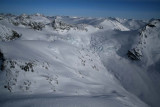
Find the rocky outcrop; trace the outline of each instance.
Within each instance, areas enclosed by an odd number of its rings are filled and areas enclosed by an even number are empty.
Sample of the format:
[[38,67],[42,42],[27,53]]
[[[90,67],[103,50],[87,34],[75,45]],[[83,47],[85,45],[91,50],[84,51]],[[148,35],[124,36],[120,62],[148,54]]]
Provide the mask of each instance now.
[[[45,26],[45,24],[41,22],[38,22],[32,19],[30,15],[27,15],[23,14],[9,21],[13,24],[13,25],[18,26],[21,24],[22,25],[30,27],[35,30],[42,30]],[[34,15],[38,17],[40,16],[38,15]]]
[[41,30],[46,26],[42,23],[40,22],[31,22],[27,25],[30,26],[32,29],[37,30]]
[[[146,55],[149,53],[152,55],[152,51],[154,51],[152,50],[157,51],[154,49],[159,48],[156,43],[158,43],[159,39],[159,35],[158,31],[160,28],[160,20],[158,19],[153,19],[155,20],[151,20],[147,25],[146,23],[146,26],[141,29],[139,35],[137,42],[137,44],[133,46],[131,50],[128,50],[127,54],[130,59],[135,60],[140,60],[142,56],[143,57],[145,56],[141,54],[144,53]],[[147,58],[151,57],[150,56],[146,56],[146,57]]]
[[0,41],[10,41],[15,40],[21,37],[22,35],[16,32],[16,31],[6,27],[2,25],[0,25]]
[[84,24],[79,24],[75,25],[69,24],[57,19],[54,19],[52,23],[52,26],[54,30],[68,30],[66,31],[72,30],[70,29],[77,30],[88,31],[88,29],[84,27],[86,27],[86,25]]
[[142,53],[140,52],[141,51],[135,48],[127,51],[129,52],[127,53],[128,57],[132,60],[140,60],[142,56]]
[[66,30],[71,30],[69,29],[73,27],[73,26],[65,23],[56,19],[52,22],[52,25],[53,29],[57,29]]
[[3,54],[0,50],[0,70],[3,71],[4,69],[4,63],[5,59]]
[[[28,92],[31,91],[31,84],[34,83],[34,81],[33,83],[34,77],[33,80],[31,80],[28,78],[27,77],[23,79],[20,79],[23,74],[25,73],[26,76],[30,76],[28,75],[31,74],[35,75],[38,71],[38,67],[40,66],[44,71],[48,71],[49,67],[49,64],[45,62],[42,63],[37,61],[27,61],[15,60],[5,59],[7,60],[3,60],[3,73],[4,72],[6,77],[5,80],[4,84],[4,88],[10,92],[12,92],[16,91],[15,88],[24,92]],[[0,53],[0,59],[4,59],[3,58],[3,54]],[[2,60],[0,60],[1,62]]]
[[11,36],[6,39],[10,40],[14,40],[21,37],[22,35],[17,33],[16,31],[12,30],[12,36]]

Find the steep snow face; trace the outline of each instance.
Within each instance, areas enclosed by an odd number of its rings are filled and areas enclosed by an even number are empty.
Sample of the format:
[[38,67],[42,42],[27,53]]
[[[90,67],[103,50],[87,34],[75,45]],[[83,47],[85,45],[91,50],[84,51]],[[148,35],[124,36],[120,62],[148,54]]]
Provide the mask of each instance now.
[[[147,107],[147,106],[144,102],[152,106],[159,106],[159,93],[160,85],[156,85],[159,80],[158,66],[159,64],[159,54],[154,55],[154,51],[159,52],[159,45],[155,45],[159,43],[159,20],[154,20],[148,24],[139,37],[139,30],[134,30],[144,26],[133,21],[131,25],[124,24],[123,22],[113,18],[89,18],[61,16],[51,17],[47,17],[40,14],[28,15],[24,14],[20,16],[2,16],[4,17],[0,22],[0,37],[4,37],[7,35],[12,35],[14,31],[22,35],[19,39],[14,39],[7,42],[0,42],[0,51],[2,54],[0,58],[0,64],[3,64],[3,68],[0,73],[0,93],[2,94],[9,95],[9,93],[30,94],[51,93],[55,95],[89,95],[93,96],[95,95],[99,96],[104,95],[104,99],[110,99],[113,101],[118,102],[115,105],[107,100],[107,104],[111,103],[111,106],[124,105],[132,106]],[[141,60],[132,62],[127,56],[127,51],[134,48],[140,50],[142,54]],[[35,100],[39,101],[35,96],[31,96]],[[20,96],[13,96],[10,98],[16,98]],[[132,27],[137,25],[139,27],[132,28]],[[94,96],[91,102],[95,101]],[[139,44],[140,40],[144,44]],[[146,34],[148,38],[144,38]],[[125,21],[128,23],[129,19]],[[49,101],[48,103],[53,104]],[[6,105],[8,104],[2,103]]]
[[78,17],[80,18],[64,17],[56,17],[54,21],[55,25],[54,28],[68,29],[66,30],[68,30],[73,27],[75,29],[86,30],[87,32],[86,26],[90,25],[100,29],[103,29],[103,27],[106,31],[106,29],[111,30],[116,30],[127,31],[130,29],[128,28],[123,25],[118,21],[114,19],[114,20],[110,18],[86,18]]
[[[160,80],[158,77],[160,76],[159,71],[159,45],[160,41],[159,36],[159,24],[160,24],[159,20],[153,20],[142,30],[140,34],[139,35],[139,31],[130,31],[126,32],[118,31],[106,31],[95,33],[92,37],[92,47],[95,51],[99,53],[102,62],[107,69],[115,75],[115,76],[125,88],[128,91],[133,93],[138,96],[138,97],[152,106],[159,106],[159,102],[160,96],[159,95],[160,83],[159,85]],[[135,49],[137,53],[141,56],[140,61],[131,62],[127,57],[127,51],[131,49]],[[134,55],[136,56],[134,57],[140,57],[138,56]],[[147,97],[150,96],[149,98]]]
[[[3,19],[2,24],[13,29],[23,34],[22,35],[21,40],[14,41],[10,42],[1,42],[0,48],[1,48],[3,53],[5,53],[4,57],[6,58],[4,63],[5,69],[1,76],[4,78],[1,82],[3,84],[1,87],[3,91],[17,92],[40,93],[46,93],[51,92],[59,94],[78,95],[84,95],[99,94],[110,93],[115,90],[117,93],[121,92],[126,93],[124,89],[117,82],[111,74],[107,72],[107,70],[100,61],[99,57],[96,53],[92,53],[89,48],[90,42],[91,34],[99,30],[101,30],[90,25],[87,26],[88,32],[84,31],[72,29],[66,32],[65,30],[59,31],[54,30],[50,24],[45,26],[47,27],[41,30],[43,31],[35,31],[35,30],[20,26],[14,26]],[[28,15],[22,15],[21,18],[27,19]],[[111,88],[105,88],[109,86]],[[108,82],[106,85],[106,80]]]
[[53,30],[54,28],[55,30],[63,32],[64,31],[75,30],[86,31],[87,33],[88,29],[87,28],[91,26],[96,28],[97,29],[103,29],[103,26],[100,26],[99,23],[105,19],[95,19],[91,18],[93,19],[87,18],[80,18],[64,17],[60,17],[56,16],[52,23]]
[[159,63],[158,61],[160,60],[160,34],[159,29],[160,31],[160,21],[158,20],[154,20],[152,21],[144,27],[142,31],[141,31],[139,44],[138,44],[136,48],[137,48],[142,51],[143,55],[143,58],[145,64],[146,62],[146,66],[150,66],[158,62]]
[[125,31],[129,31],[129,29],[122,25],[122,24],[115,20],[106,19],[101,23],[99,24],[104,27],[104,29],[116,30]]
[[[143,65],[148,66],[146,67],[153,65],[153,64],[158,63],[158,62],[160,58],[159,58],[160,38],[159,40],[160,31],[159,33],[160,27],[160,21],[158,20],[152,20],[154,21],[150,21],[144,28],[140,30],[139,37],[137,39],[137,43],[136,43],[132,45],[132,49],[133,49],[139,54],[141,58],[141,63],[142,61]],[[138,55],[137,57],[139,57]]]
[[[19,92],[36,93],[45,93],[52,92],[56,94],[79,95],[85,95],[100,94],[111,93],[114,91],[117,93],[123,93],[127,96],[125,90],[120,86],[116,80],[107,70],[103,65],[100,60],[98,55],[89,50],[85,48],[81,48],[73,46],[73,45],[66,42],[58,41],[51,42],[33,41],[15,41],[7,43],[1,43],[1,48],[5,54],[6,59],[4,63],[5,68],[5,72],[3,72],[1,76],[3,77],[1,84],[3,84],[1,87],[4,92],[8,90],[11,92],[16,92],[21,93]],[[14,49],[14,53],[12,52]],[[7,87],[5,88],[2,87]]]
[[135,30],[139,29],[147,24],[148,21],[139,20],[129,19],[125,19],[115,18],[115,20],[116,20],[126,27],[131,30]]
[[84,24],[91,25],[95,26],[99,24],[105,20],[105,18],[91,18],[77,17],[63,16],[58,16],[55,18],[65,23],[72,24],[70,25]]
[[[159,105],[160,93],[159,89],[160,87],[160,83],[159,85],[160,79],[159,80],[160,73],[159,75],[160,69],[159,65],[160,63],[160,53],[159,55],[160,49],[159,51],[160,47],[160,20],[151,20],[140,32],[137,43],[132,46],[132,48],[134,48],[140,52],[142,54],[140,63],[137,65],[139,65],[144,69],[142,70],[146,72],[148,79],[147,86],[148,84],[148,92],[145,92],[143,93],[147,93],[149,92],[153,94],[149,94],[150,98],[151,97],[153,98],[149,100],[144,94],[142,98],[146,99],[146,100],[148,99],[148,102],[153,103],[153,102],[156,104],[152,106],[157,106]],[[146,79],[145,81],[147,81]],[[155,82],[156,81],[158,82]]]
[[[137,42],[139,42],[136,44],[132,46],[137,50],[142,53],[141,64],[138,64],[144,69],[143,71],[147,72],[148,82],[146,83],[148,86],[148,92],[143,92],[146,93],[141,97],[143,98],[149,102],[154,102],[153,106],[158,106],[159,104],[160,94],[159,87],[160,89],[160,84],[156,84],[159,82],[160,82],[159,76],[160,76],[159,72],[160,70],[159,66],[160,62],[160,53],[159,55],[160,49],[160,31],[160,20],[151,20],[140,32],[139,38]],[[150,97],[152,97],[152,99],[148,99],[147,96],[144,95],[148,93],[149,92],[153,94],[149,94]],[[147,81],[146,79],[145,81]],[[158,82],[155,82],[156,81]]]

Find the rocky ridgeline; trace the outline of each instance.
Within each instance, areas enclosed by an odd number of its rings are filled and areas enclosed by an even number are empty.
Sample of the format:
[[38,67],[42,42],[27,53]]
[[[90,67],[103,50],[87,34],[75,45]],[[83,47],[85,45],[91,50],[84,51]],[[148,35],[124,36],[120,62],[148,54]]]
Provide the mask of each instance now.
[[52,23],[52,26],[54,30],[65,30],[69,31],[71,29],[75,30],[79,30],[86,31],[87,33],[88,29],[86,27],[85,29],[86,25],[85,24],[81,24],[75,25],[68,24],[60,20],[56,19],[54,19]]
[[149,44],[153,37],[154,38],[158,38],[156,39],[160,38],[160,34],[154,33],[160,30],[160,20],[158,19],[156,20],[152,20],[147,24],[146,25],[140,32],[139,35],[139,40],[137,45],[130,50],[129,50],[127,54],[130,59],[135,60],[140,60],[143,56],[143,52],[146,47],[147,49],[147,46],[152,46],[152,44]]
[[[18,26],[21,24],[22,25],[27,26],[35,30],[41,30],[45,27],[45,23],[41,22],[37,22],[33,20],[32,19],[30,15],[27,15],[23,14],[14,18],[10,19],[10,21],[13,25]],[[36,14],[35,16],[37,16]]]
[[[17,16],[10,14],[0,14],[0,20],[6,19],[15,26],[19,26],[22,25],[29,28],[36,30],[42,30],[47,26],[52,26],[54,30],[59,31],[64,31],[64,30],[68,31],[72,29],[73,30],[77,30],[86,31],[87,33],[88,29],[87,28],[88,24],[82,23],[75,24],[65,23],[67,22],[63,21],[63,16],[61,21],[61,18],[57,17],[53,17],[45,16],[40,14],[28,15],[24,14]],[[99,29],[103,29],[103,26],[97,25],[90,25],[92,26]]]

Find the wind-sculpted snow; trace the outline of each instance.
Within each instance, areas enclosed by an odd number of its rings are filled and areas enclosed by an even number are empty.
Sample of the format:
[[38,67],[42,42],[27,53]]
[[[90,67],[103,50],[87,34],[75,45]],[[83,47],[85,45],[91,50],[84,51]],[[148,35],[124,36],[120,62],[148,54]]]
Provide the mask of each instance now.
[[[144,107],[151,106],[158,107],[160,96],[160,84],[159,63],[160,56],[159,43],[159,27],[160,23],[159,20],[153,20],[149,22],[115,18],[86,18],[80,17],[58,16],[50,17],[39,14],[29,15],[24,14],[19,16],[11,15],[1,15],[0,26],[0,37],[4,39],[0,43],[0,63],[1,67],[0,74],[0,96],[7,96],[5,97],[0,97],[0,106],[4,107],[13,106],[33,106],[31,105],[40,106],[49,106],[54,105],[55,107],[62,106],[88,106],[86,107],[95,106],[105,107],[107,105],[112,107],[116,107],[118,106],[123,107],[127,106],[132,107]],[[12,39],[6,40],[7,36],[11,38],[13,34],[21,35]],[[136,58],[139,60],[130,60]],[[84,104],[79,104],[80,102],[84,102]],[[28,95],[33,94],[27,97],[24,95]],[[136,51],[130,51],[134,49]],[[15,94],[12,97],[11,94]],[[45,94],[42,97],[41,94]],[[20,101],[19,98],[23,98]]]

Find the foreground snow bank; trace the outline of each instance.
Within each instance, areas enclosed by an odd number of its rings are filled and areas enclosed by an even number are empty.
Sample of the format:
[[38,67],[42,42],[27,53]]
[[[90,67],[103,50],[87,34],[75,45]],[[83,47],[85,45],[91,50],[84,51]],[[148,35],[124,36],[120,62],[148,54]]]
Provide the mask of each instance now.
[[66,96],[48,95],[49,94],[41,95],[12,95],[0,97],[0,103],[1,107],[37,107],[148,107],[147,105],[141,102],[134,99],[131,101],[123,96],[119,95],[118,95],[115,93],[114,93],[110,95],[91,96]]

